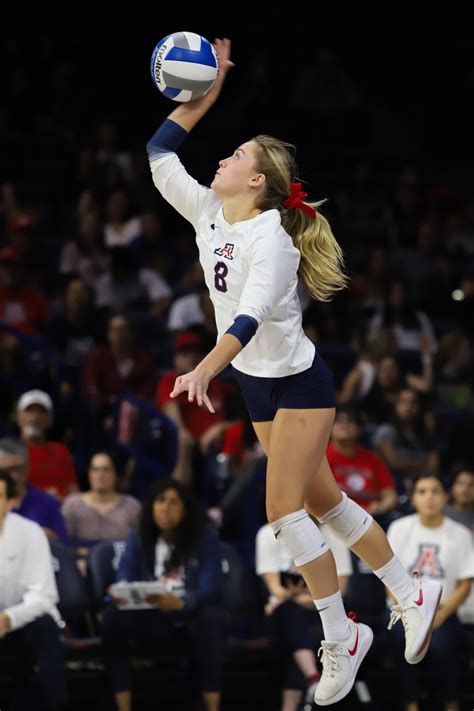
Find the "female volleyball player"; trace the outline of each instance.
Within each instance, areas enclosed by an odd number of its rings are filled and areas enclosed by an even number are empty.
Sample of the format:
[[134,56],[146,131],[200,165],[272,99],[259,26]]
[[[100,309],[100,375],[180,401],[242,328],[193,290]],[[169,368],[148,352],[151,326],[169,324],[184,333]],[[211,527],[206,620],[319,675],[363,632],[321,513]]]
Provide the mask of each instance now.
[[341,250],[317,204],[307,203],[298,180],[291,146],[273,138],[261,135],[239,146],[231,156],[220,161],[210,190],[200,185],[186,173],[174,151],[218,98],[227,72],[231,68],[229,39],[214,42],[219,61],[219,75],[209,94],[174,109],[147,145],[154,184],[166,200],[195,227],[202,267],[215,309],[219,342],[193,371],[177,378],[172,394],[173,398],[187,390],[189,399],[214,411],[207,394],[208,382],[231,362],[258,437],[268,457],[266,513],[276,536],[300,569],[320,613],[325,637],[321,645],[323,672],[315,697],[316,704],[328,705],[342,699],[351,689],[358,669],[374,638],[370,628],[347,618],[339,590],[334,559],[320,531],[308,515],[309,511],[372,568],[398,601],[395,611],[405,625],[407,662],[416,664],[425,655],[441,591],[439,583],[413,580],[394,554],[383,532],[371,516],[338,489],[324,454],[335,415],[334,384],[329,370],[301,328],[301,308],[297,296],[297,273],[301,274],[315,299],[326,300],[346,285]]

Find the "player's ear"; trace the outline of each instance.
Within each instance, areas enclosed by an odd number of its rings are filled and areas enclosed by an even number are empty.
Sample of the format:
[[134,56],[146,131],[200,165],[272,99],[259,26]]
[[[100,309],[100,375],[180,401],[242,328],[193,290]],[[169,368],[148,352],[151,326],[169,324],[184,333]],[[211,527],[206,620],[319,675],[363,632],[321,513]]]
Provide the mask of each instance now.
[[262,186],[265,182],[266,178],[264,174],[260,173],[259,173],[257,174],[256,174],[250,178],[250,185],[253,187],[258,187]]

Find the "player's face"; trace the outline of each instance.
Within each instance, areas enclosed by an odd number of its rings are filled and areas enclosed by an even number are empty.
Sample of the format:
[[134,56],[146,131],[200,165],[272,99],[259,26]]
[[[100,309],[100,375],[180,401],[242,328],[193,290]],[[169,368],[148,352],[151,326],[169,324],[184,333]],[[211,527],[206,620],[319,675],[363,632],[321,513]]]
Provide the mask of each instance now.
[[412,503],[417,512],[422,515],[433,517],[441,514],[447,502],[447,497],[441,484],[437,479],[428,477],[420,480],[416,483],[415,488],[412,494]]
[[219,161],[219,167],[210,186],[223,198],[235,195],[241,192],[245,192],[252,184],[257,175],[255,168],[256,152],[256,143],[252,141],[240,145],[232,155]]

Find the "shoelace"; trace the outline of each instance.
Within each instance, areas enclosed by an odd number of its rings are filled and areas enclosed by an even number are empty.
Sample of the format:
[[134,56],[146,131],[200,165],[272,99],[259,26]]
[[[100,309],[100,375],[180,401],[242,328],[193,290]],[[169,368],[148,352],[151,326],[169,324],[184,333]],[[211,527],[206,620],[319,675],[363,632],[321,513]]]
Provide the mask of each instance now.
[[318,651],[318,656],[321,660],[323,668],[323,673],[329,671],[329,675],[334,678],[334,674],[339,668],[339,663],[337,657],[336,650],[339,645],[336,643],[329,643],[323,641]]
[[401,619],[404,626],[407,631],[408,629],[408,620],[406,614],[406,610],[410,605],[405,603],[392,606],[391,611],[390,620],[387,629],[391,630],[394,625]]

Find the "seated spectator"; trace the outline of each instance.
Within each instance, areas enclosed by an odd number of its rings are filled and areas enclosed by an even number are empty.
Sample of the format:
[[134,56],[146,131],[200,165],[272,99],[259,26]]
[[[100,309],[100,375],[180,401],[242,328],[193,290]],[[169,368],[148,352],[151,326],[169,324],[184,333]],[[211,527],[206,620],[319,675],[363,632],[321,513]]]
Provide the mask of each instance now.
[[150,310],[153,315],[160,316],[167,310],[171,295],[171,289],[161,275],[149,268],[138,268],[132,251],[124,247],[116,247],[109,252],[108,271],[98,278],[95,285],[96,293],[96,305],[101,308],[107,308],[111,310]]
[[183,393],[173,400],[170,396],[176,379],[179,375],[193,370],[202,358],[205,348],[201,336],[192,332],[185,332],[176,337],[175,345],[174,370],[168,372],[163,375],[156,390],[156,407],[174,421],[178,428],[178,458],[173,477],[189,485],[193,478],[192,461],[194,447],[197,443],[202,454],[207,454],[212,448],[221,444],[223,433],[230,423],[225,417],[225,407],[226,399],[236,388],[218,378],[211,380],[207,393],[216,413],[214,414],[199,406],[196,401],[189,402],[187,393]]
[[22,394],[18,401],[16,411],[16,420],[20,433],[20,438],[29,447],[29,480],[30,484],[61,499],[68,494],[78,489],[74,465],[70,452],[63,443],[47,440],[47,431],[53,426],[53,406],[51,398],[46,392],[39,390],[31,390]]
[[[270,525],[266,524],[257,532],[256,545],[256,572],[262,579],[268,591],[269,598],[265,611],[270,623],[271,635],[284,654],[283,665],[282,694],[281,711],[297,711],[304,692],[305,703],[312,704],[320,675],[316,665],[315,648],[320,644],[323,634],[319,616],[310,593],[297,567],[278,542]],[[349,551],[344,545],[325,530],[324,534],[335,557],[340,591],[344,595],[352,569]]]
[[474,404],[474,374],[471,345],[469,339],[461,333],[452,332],[446,334],[442,337],[436,359],[435,396],[437,404],[459,410],[468,410]]
[[65,523],[57,499],[49,494],[29,484],[28,480],[29,476],[28,449],[22,441],[11,438],[1,438],[0,443],[0,468],[9,472],[16,485],[16,492],[14,512],[41,525],[49,540],[67,539]]
[[167,478],[155,484],[143,506],[138,531],[130,534],[121,560],[117,577],[118,581],[159,580],[168,592],[147,597],[152,609],[128,611],[112,606],[105,611],[103,618],[103,642],[106,673],[111,682],[118,711],[130,711],[132,707],[130,674],[129,669],[130,645],[133,641],[144,652],[153,654],[157,650],[184,650],[192,655],[199,679],[204,706],[209,711],[218,711],[220,703],[225,636],[224,632],[225,612],[218,606],[221,593],[221,560],[219,539],[200,510],[193,494],[181,484]]
[[[259,509],[263,510],[261,520],[251,521],[247,509],[247,496],[250,483],[255,473],[266,469],[266,456],[259,442],[249,416],[245,411],[242,419],[229,426],[224,432],[222,449],[216,457],[215,496],[215,501],[207,513],[220,528],[221,534],[224,539],[238,539],[248,535],[249,526],[255,525],[259,528],[266,519],[264,512],[263,491],[254,491],[251,495],[256,506],[256,518],[259,519]],[[266,485],[262,479],[261,484],[262,488]]]
[[381,456],[395,476],[399,488],[403,491],[403,486],[410,491],[412,479],[423,471],[437,472],[439,465],[439,458],[432,438],[426,426],[421,410],[418,396],[415,391],[405,388],[398,393],[395,404],[392,422],[380,426],[374,436],[374,445]]
[[49,311],[46,299],[40,292],[27,284],[22,263],[19,254],[11,247],[5,247],[0,250],[0,322],[7,324],[22,333],[28,335],[40,335],[46,326],[49,319]]
[[103,340],[103,327],[102,320],[93,306],[93,295],[91,289],[79,278],[74,277],[69,282],[65,290],[64,311],[53,317],[48,328],[47,337],[48,342],[55,347],[61,356],[61,393],[67,395],[74,391],[80,383],[83,368],[89,355]]
[[[445,711],[460,711],[459,665],[457,651],[461,636],[461,627],[456,611],[469,594],[474,571],[474,555],[471,535],[464,526],[446,517],[443,512],[447,499],[444,484],[435,474],[421,474],[414,482],[411,500],[416,513],[397,520],[390,525],[387,536],[394,552],[411,574],[416,572],[421,578],[439,581],[442,585],[441,603],[434,620],[433,632],[426,660],[419,664],[421,668],[430,667],[436,683],[436,697],[443,699]],[[409,621],[409,609],[402,605],[394,605],[389,627],[395,626],[390,639],[397,650],[394,660],[406,711],[418,711],[417,672],[419,666],[407,665],[403,657],[404,643],[404,631],[402,625],[395,624],[402,616]]]
[[66,243],[62,249],[59,261],[59,273],[67,275],[78,275],[81,280],[90,287],[94,287],[97,280],[106,270],[106,255],[103,243],[103,232],[99,217],[98,211],[94,209],[88,209],[78,216],[79,223],[76,238]]
[[379,517],[385,515],[396,507],[398,499],[394,480],[384,463],[375,453],[358,445],[358,438],[360,434],[360,425],[358,416],[356,412],[347,407],[340,407],[337,411],[331,434],[331,438],[326,453],[328,461],[338,485],[341,490],[346,492],[349,497],[374,516]]
[[383,330],[373,334],[367,339],[367,342],[356,364],[345,377],[338,398],[338,402],[342,404],[347,404],[351,402],[360,400],[366,396],[371,390],[375,382],[379,365],[384,356],[388,355],[392,356],[396,349],[394,337],[390,330]]
[[108,416],[120,393],[127,392],[145,400],[152,399],[155,383],[154,371],[156,367],[151,356],[136,343],[133,326],[129,318],[123,315],[115,315],[109,321],[107,331],[108,345],[94,349],[90,355],[86,365],[83,383],[83,395],[86,400],[102,409],[104,416]]
[[[450,494],[450,503],[446,506],[444,511],[445,515],[461,524],[466,526],[472,535],[474,545],[474,472],[466,468],[462,468],[456,475],[452,484]],[[464,624],[474,625],[474,584],[471,588],[470,595],[458,609],[458,615],[460,620]]]
[[474,534],[474,471],[467,468],[461,468],[455,476],[451,486],[450,497],[450,501],[446,507],[444,512],[446,516],[464,525]]
[[119,475],[118,461],[115,456],[107,452],[98,452],[91,458],[88,473],[90,487],[88,491],[69,495],[63,502],[62,509],[68,532],[72,540],[78,547],[77,551],[80,557],[88,556],[90,546],[101,540],[125,540],[136,525],[141,506],[135,498],[117,491]]
[[424,340],[429,341],[432,351],[436,350],[436,341],[433,327],[429,318],[424,312],[416,310],[408,297],[406,285],[401,281],[394,281],[389,284],[389,291],[383,307],[374,316],[369,323],[369,334],[375,331],[388,328],[392,330],[396,342],[397,350],[407,350],[420,351]]
[[129,198],[125,190],[117,189],[111,193],[107,200],[106,207],[105,242],[107,247],[126,247],[141,234],[141,221],[139,216],[131,215]]
[[0,469],[0,548],[3,562],[0,566],[0,658],[22,659],[33,650],[37,666],[42,695],[49,711],[58,711],[67,708],[67,695],[64,671],[64,663],[58,624],[60,617],[55,605],[58,601],[58,595],[48,542],[44,533],[37,524],[9,510],[15,491],[14,481],[8,472]]

